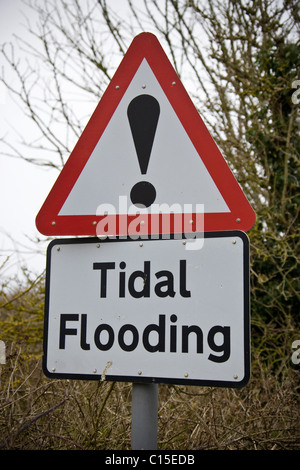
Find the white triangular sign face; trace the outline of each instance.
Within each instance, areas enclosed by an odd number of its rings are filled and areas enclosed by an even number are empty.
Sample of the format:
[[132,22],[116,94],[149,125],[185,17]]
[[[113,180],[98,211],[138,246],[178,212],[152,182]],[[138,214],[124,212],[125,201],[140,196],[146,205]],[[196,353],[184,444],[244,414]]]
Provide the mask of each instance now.
[[[183,212],[184,206],[191,205],[196,209],[196,204],[203,204],[204,212],[229,212],[228,207],[212,178],[169,102],[145,58],[138,69],[116,110],[60,211],[58,215],[96,215],[100,200],[104,207],[110,203],[118,213],[126,214],[132,203],[130,196],[133,186],[141,180],[146,180],[154,186],[156,195],[151,212],[158,213],[161,207],[173,206],[174,211],[178,213]],[[141,175],[140,169],[132,134],[127,116],[127,110],[130,103],[138,94],[146,94],[154,97],[159,103],[160,112],[146,175]]]
[[[126,223],[114,223],[113,234],[124,234],[124,226],[128,227],[134,216],[141,211],[150,215],[159,214],[189,214],[190,218],[197,220],[197,214],[204,214],[204,225],[200,228],[205,231],[238,229],[247,230],[254,224],[255,216],[251,207],[193,105],[156,38],[147,32],[135,38],[88,124],[37,217],[37,227],[43,233],[49,235],[99,235],[95,228],[107,213],[114,214],[117,218],[130,215]],[[160,226],[159,233],[164,233]],[[122,224],[122,230],[117,229]]]

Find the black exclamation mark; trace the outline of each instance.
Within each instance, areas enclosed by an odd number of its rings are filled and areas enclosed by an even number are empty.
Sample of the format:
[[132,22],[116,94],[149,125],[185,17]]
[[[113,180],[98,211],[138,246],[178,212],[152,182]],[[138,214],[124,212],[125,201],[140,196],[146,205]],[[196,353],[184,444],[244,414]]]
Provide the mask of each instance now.
[[[146,174],[148,167],[150,157],[159,116],[160,110],[158,101],[152,96],[145,94],[136,97],[131,101],[128,107],[127,112],[129,122],[141,171],[141,174]],[[153,185],[146,181],[142,181],[135,184],[131,190],[130,197],[133,204],[137,206],[142,206],[149,207],[154,201],[156,197],[156,191]]]

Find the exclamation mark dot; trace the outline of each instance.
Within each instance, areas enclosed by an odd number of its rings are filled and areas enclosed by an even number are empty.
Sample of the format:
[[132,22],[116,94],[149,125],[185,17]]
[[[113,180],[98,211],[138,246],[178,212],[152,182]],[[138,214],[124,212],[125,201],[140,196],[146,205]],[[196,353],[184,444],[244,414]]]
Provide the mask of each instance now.
[[[143,175],[147,173],[148,166],[152,149],[160,111],[159,103],[154,97],[146,94],[135,97],[130,103],[127,110],[128,118],[137,155],[141,173]],[[133,186],[131,190],[130,197],[133,204],[139,207],[149,207],[154,201],[156,197],[156,191],[153,185],[146,181],[140,181]]]

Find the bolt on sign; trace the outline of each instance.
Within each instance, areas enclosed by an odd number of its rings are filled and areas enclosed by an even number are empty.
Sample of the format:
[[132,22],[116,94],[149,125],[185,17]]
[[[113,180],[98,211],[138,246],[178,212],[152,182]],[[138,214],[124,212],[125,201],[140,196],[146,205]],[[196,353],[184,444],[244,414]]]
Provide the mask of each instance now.
[[240,387],[246,384],[249,378],[249,244],[247,235],[240,231],[206,232],[202,248],[197,250],[187,249],[187,245],[197,241],[183,238],[147,240],[99,240],[90,238],[76,239],[58,239],[50,242],[47,253],[46,300],[44,357],[43,368],[48,377],[123,381]]

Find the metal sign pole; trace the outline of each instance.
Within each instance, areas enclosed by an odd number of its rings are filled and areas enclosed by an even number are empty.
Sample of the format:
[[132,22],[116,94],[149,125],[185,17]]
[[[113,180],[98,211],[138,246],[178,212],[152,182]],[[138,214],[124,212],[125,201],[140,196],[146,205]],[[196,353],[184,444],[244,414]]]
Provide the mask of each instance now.
[[158,409],[158,385],[156,384],[133,383],[132,394],[132,417],[131,440],[132,450],[156,450],[157,448]]

